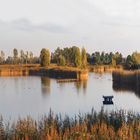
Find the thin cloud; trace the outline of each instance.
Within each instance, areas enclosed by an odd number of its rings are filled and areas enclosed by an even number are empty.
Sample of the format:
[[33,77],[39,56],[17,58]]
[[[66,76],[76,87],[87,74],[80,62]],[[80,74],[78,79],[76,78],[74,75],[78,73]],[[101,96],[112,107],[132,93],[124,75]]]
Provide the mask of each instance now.
[[67,28],[57,24],[46,23],[44,24],[36,25],[32,24],[29,20],[25,19],[17,19],[19,20],[15,20],[10,22],[5,22],[1,20],[0,21],[0,29],[4,29],[3,28],[10,30],[15,30],[29,32],[40,31],[56,33],[64,33],[68,32],[68,26]]
[[[43,47],[47,47],[52,50],[59,46],[62,47],[67,47],[72,45],[83,46],[90,52],[97,50],[102,51],[115,51],[117,50],[123,53],[129,53],[129,51],[140,50],[140,42],[139,38],[140,34],[140,1],[136,0],[97,0],[58,0],[41,0],[43,1],[25,0],[19,3],[19,0],[14,0],[10,2],[10,6],[6,4],[8,0],[4,0],[3,5],[0,5],[0,19],[3,19],[0,22],[0,47],[6,49],[4,50],[9,50],[14,47],[21,48],[29,48],[37,51]],[[15,3],[17,4],[15,7]]]

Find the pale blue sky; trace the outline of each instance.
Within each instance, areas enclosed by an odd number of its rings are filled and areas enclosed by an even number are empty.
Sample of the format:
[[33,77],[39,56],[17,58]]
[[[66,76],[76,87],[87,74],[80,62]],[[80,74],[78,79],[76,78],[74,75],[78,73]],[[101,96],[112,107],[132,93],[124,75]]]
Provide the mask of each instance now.
[[67,47],[75,45],[82,47],[84,46],[89,52],[98,51],[121,51],[125,55],[134,51],[140,51],[140,0],[0,0],[0,50],[4,50],[8,55],[12,53],[12,49],[15,48],[28,50],[32,50],[37,56],[42,47],[48,48],[52,51],[59,46],[60,47]]

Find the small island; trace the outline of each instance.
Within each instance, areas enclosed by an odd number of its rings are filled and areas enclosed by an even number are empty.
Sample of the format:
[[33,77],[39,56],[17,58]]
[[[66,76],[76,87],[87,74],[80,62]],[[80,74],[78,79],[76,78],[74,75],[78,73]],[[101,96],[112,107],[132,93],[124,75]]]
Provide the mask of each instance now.
[[[99,52],[94,52],[91,54],[88,53],[85,48],[80,49],[79,47],[74,46],[70,47],[67,47],[62,49],[58,47],[55,51],[50,53],[51,52],[47,49],[43,48],[40,52],[40,56],[35,56],[34,57],[33,52],[24,51],[22,50],[18,51],[15,47],[15,49],[13,49],[13,56],[6,56],[6,55],[2,50],[0,53],[0,75],[3,76],[18,76],[39,75],[45,76],[46,75],[55,78],[75,78],[80,80],[81,79],[87,79],[88,77],[87,75],[88,71],[93,72],[100,72],[98,73],[107,72],[111,72],[121,70],[135,70],[139,68],[139,61],[140,54],[137,52],[135,52],[131,55],[127,55],[129,56],[125,57],[124,58],[122,54],[118,52],[114,53],[110,52],[111,53]],[[77,74],[71,74],[69,73],[73,73],[74,72]],[[69,74],[64,74],[63,72],[67,73]],[[57,72],[57,74],[53,73]]]

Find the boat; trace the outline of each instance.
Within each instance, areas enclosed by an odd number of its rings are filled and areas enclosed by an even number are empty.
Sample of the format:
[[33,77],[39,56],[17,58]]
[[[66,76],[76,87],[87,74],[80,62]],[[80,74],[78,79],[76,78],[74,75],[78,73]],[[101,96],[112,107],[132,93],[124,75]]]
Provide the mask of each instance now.
[[114,104],[112,100],[114,97],[115,96],[103,96],[104,99],[103,104],[105,105],[109,105]]

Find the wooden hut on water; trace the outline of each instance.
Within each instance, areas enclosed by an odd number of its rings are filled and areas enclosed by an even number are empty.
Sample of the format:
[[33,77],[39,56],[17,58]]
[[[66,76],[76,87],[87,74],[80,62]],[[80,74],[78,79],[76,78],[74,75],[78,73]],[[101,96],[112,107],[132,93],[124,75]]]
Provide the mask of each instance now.
[[109,105],[113,104],[113,101],[112,100],[114,96],[103,96],[104,99],[103,104],[105,105]]

